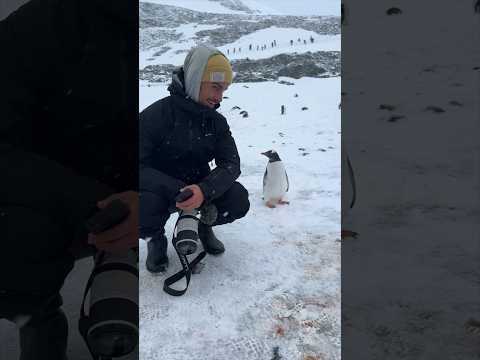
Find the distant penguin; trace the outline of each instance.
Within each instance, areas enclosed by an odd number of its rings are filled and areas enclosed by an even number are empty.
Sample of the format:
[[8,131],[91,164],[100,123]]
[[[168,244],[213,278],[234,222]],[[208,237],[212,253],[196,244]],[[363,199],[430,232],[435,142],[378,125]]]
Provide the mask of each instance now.
[[268,164],[267,164],[263,179],[263,198],[266,203],[266,206],[270,208],[275,208],[277,204],[289,204],[289,202],[282,199],[289,189],[289,183],[287,174],[283,163],[275,150],[270,150],[261,154],[266,156],[269,160]]

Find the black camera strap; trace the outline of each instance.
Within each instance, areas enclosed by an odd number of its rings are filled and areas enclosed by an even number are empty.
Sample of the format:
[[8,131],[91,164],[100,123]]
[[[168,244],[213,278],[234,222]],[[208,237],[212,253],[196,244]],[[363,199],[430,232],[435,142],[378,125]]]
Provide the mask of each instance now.
[[[178,256],[182,266],[182,270],[167,278],[164,282],[163,290],[170,295],[175,296],[181,296],[185,294],[188,288],[190,281],[193,268],[206,256],[206,252],[204,250],[200,252],[190,263],[186,255],[182,255],[178,250],[176,246],[176,240],[175,231],[172,240],[173,245]],[[180,290],[173,289],[171,286],[172,285],[180,280],[185,277],[186,281],[186,285],[184,289]],[[198,221],[200,220],[198,218],[193,216],[183,215],[183,217],[190,217]],[[179,216],[175,225],[176,230],[176,228],[181,217]]]

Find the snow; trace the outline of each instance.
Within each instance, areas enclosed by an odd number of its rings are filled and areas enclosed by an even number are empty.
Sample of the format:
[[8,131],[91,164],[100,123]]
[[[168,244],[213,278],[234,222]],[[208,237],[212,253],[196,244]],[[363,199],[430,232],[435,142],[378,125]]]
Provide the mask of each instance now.
[[244,14],[244,11],[238,11],[232,10],[223,6],[217,2],[206,0],[149,0],[148,2],[156,4],[164,5],[168,5],[180,7],[196,11],[203,12],[223,14]]
[[[251,83],[234,83],[230,87],[219,111],[226,116],[237,144],[242,163],[242,174],[239,180],[249,191],[251,207],[247,216],[233,223],[215,228],[216,234],[226,245],[226,253],[217,257],[207,255],[201,273],[193,275],[188,292],[182,297],[171,297],[162,291],[163,280],[180,269],[180,263],[170,243],[168,252],[170,264],[167,275],[153,276],[143,267],[146,256],[146,241],[140,243],[140,324],[141,328],[140,355],[142,359],[202,360],[223,359],[270,359],[277,345],[282,359],[297,360],[309,355],[329,359],[340,359],[340,112],[338,106],[340,99],[340,78],[305,78],[299,79],[281,78],[295,84],[290,86],[273,82]],[[262,200],[262,178],[268,159],[259,153],[275,148],[284,162],[291,184],[286,198],[291,205],[280,205],[274,209],[267,208]],[[167,95],[166,84],[153,84],[149,87],[144,82],[140,86],[140,109]],[[167,234],[171,235],[176,215],[171,217],[166,227]],[[286,107],[286,115],[280,115],[280,107],[283,103]],[[246,119],[238,113],[245,109],[249,115]],[[236,105],[242,109],[232,109]]]
[[[177,65],[182,64],[188,50],[197,44],[194,38],[196,33],[200,31],[216,29],[222,26],[214,25],[196,24],[192,23],[190,24],[182,24],[175,28],[176,33],[182,34],[180,39],[177,41],[171,41],[164,44],[165,47],[171,47],[171,49],[159,56],[152,58],[153,54],[159,50],[159,48],[154,47],[145,51],[139,51],[139,68],[143,68],[148,65],[163,64],[172,64]],[[153,29],[159,29],[158,27]],[[164,28],[170,30],[172,29],[166,28]]]
[[[340,1],[336,0],[297,0],[293,1],[289,0],[241,0],[242,3],[256,13],[267,15],[296,15],[300,16],[323,15],[331,15],[340,16]],[[204,12],[230,14],[245,14],[245,12],[233,10],[221,5],[221,3],[216,1],[202,0],[149,0],[148,2],[159,4],[183,7],[192,10]]]
[[[312,31],[295,28],[285,28],[272,27],[259,30],[243,37],[232,43],[218,48],[227,55],[227,48],[229,51],[228,58],[232,60],[249,58],[253,60],[267,58],[284,53],[297,53],[299,54],[307,52],[326,51],[340,51],[341,35],[320,35]],[[257,46],[267,45],[266,50],[255,51]],[[272,47],[271,41],[276,40],[278,46]],[[312,44],[310,41],[310,36],[315,40]],[[252,51],[249,50],[249,44],[252,44]],[[307,40],[307,44],[303,44],[303,40]],[[290,44],[290,40],[294,41],[293,45]],[[302,42],[297,42],[299,37]],[[242,52],[237,52],[240,47]],[[235,47],[236,53],[232,52]]]
[[[250,58],[251,60],[268,58],[283,53],[301,53],[321,51],[340,51],[341,35],[320,35],[312,31],[296,28],[279,28],[274,26],[268,28],[256,31],[242,37],[236,41],[218,48],[231,60]],[[153,48],[146,51],[140,52],[139,59],[140,69],[148,65],[163,64],[167,64],[182,65],[187,52],[196,42],[193,38],[198,31],[216,28],[219,26],[211,25],[188,24],[179,26],[176,31],[183,34],[180,40],[169,42],[164,45],[172,48],[159,56],[151,57],[159,48]],[[261,46],[266,44],[266,50],[256,50],[257,45]],[[277,40],[277,46],[271,48],[271,41]],[[315,40],[312,44],[310,41],[310,36]],[[290,39],[294,41],[293,47],[290,43]],[[249,50],[249,44],[252,44],[252,50]],[[307,42],[307,44],[302,43],[304,38]],[[234,55],[233,48],[237,48]],[[302,42],[297,42],[299,37]],[[237,52],[240,47],[242,52]],[[229,52],[227,55],[227,48]]]
[[[479,72],[473,68],[480,65],[478,34],[479,16],[474,14],[472,1],[450,3],[407,1],[397,2],[403,13],[397,16],[386,16],[385,12],[391,5],[379,0],[368,3],[350,1],[348,24],[342,28],[346,52],[342,66],[346,94],[343,100],[343,138],[355,169],[358,195],[357,203],[346,219],[352,229],[360,234],[357,240],[347,240],[343,245],[342,256],[345,261],[342,271],[345,275],[344,300],[345,332],[350,344],[362,343],[349,351],[348,358],[369,359],[472,359],[478,356],[478,336],[467,334],[464,325],[469,317],[478,317],[480,309],[478,299],[479,261],[478,228],[471,224],[478,224],[478,168]],[[443,108],[446,112],[438,113],[424,110],[431,105]],[[395,106],[393,112],[379,109],[381,103]],[[388,121],[391,115],[405,116],[394,122]],[[369,39],[355,44],[352,39]]]
[[328,15],[340,16],[340,0],[294,0],[296,1],[288,0],[241,0],[244,4],[252,9],[259,9],[262,14],[281,15],[312,16],[310,15],[321,16],[330,16]]

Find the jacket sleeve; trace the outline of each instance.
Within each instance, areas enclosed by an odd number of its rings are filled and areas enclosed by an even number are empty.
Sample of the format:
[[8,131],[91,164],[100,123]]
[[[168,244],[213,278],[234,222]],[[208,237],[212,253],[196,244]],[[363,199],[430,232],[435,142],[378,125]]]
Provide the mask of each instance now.
[[162,115],[162,104],[158,102],[140,113],[139,122],[139,177],[140,191],[145,191],[154,193],[160,195],[166,195],[168,199],[173,199],[180,189],[187,184],[162,172],[154,168],[152,160],[156,146],[160,144],[167,128],[166,121],[161,119]]
[[240,175],[240,159],[236,145],[228,125],[224,118],[217,130],[215,147],[214,152],[216,167],[211,173],[198,184],[202,191],[207,202],[214,200],[224,194],[233,184]]

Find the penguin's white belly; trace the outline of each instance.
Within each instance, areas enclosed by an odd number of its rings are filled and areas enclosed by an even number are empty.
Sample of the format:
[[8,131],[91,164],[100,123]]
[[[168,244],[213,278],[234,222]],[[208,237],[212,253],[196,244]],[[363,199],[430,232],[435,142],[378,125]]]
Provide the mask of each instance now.
[[286,174],[284,166],[280,160],[275,162],[269,162],[267,166],[267,174],[264,185],[263,189],[264,201],[275,200],[280,200],[284,196],[286,192],[288,187]]

